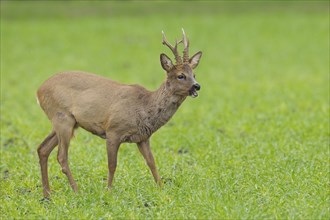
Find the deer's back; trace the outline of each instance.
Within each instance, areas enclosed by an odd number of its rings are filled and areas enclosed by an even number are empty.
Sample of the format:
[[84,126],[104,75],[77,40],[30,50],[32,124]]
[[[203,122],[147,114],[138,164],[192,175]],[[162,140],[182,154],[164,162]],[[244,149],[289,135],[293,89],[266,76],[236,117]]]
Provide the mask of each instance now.
[[110,80],[93,74],[77,72],[66,72],[64,73],[60,73],[53,76],[47,80],[42,84],[37,92],[38,101],[40,105],[49,117],[52,118],[54,111],[72,111],[74,105],[81,102],[99,95],[101,90],[106,90],[107,94],[111,93],[111,90],[115,90],[116,83]]

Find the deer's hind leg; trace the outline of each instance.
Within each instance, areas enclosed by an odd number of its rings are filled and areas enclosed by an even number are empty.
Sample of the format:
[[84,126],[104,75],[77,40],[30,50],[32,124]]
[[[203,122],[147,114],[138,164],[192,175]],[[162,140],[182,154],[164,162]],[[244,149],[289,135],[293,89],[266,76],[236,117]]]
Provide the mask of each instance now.
[[62,171],[67,177],[72,188],[76,193],[78,189],[76,182],[75,182],[69,167],[68,162],[68,150],[70,142],[70,140],[73,135],[74,129],[76,128],[76,124],[77,124],[75,119],[71,114],[63,112],[57,112],[55,116],[52,120],[55,132],[56,132],[57,138],[59,143],[58,144],[59,147],[58,152],[57,158],[60,165],[61,165]]
[[39,146],[37,151],[38,151],[39,160],[41,171],[42,181],[43,191],[44,197],[48,197],[50,192],[49,182],[48,177],[48,169],[47,165],[49,156],[53,149],[58,145],[58,140],[55,131],[53,130],[45,139]]

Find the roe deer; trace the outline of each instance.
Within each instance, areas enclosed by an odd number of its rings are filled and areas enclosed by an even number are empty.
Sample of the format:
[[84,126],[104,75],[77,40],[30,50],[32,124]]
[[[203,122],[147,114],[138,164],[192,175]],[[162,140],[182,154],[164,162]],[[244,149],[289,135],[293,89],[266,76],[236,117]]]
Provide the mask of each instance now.
[[[54,75],[43,83],[37,92],[37,101],[53,125],[52,130],[38,148],[38,153],[42,179],[44,197],[48,197],[50,193],[47,165],[48,158],[53,149],[58,145],[58,152],[57,159],[72,188],[76,192],[78,188],[69,168],[68,161],[68,149],[71,138],[75,129],[80,127],[106,140],[108,163],[108,187],[111,188],[117,162],[117,154],[120,144],[125,142],[136,143],[140,151],[147,163],[157,184],[162,185],[150,147],[149,140],[152,134],[167,122],[173,115],[187,96],[197,97],[201,86],[196,82],[193,70],[197,66],[202,55],[201,50],[190,58],[188,54],[189,46],[188,40],[183,29],[183,40],[177,41],[173,47],[167,40],[163,31],[163,44],[170,48],[175,57],[176,63],[175,65],[168,56],[162,53],[160,57],[161,66],[167,73],[167,78],[156,91],[149,91],[138,85],[125,85],[100,76],[89,73],[77,72],[65,72]],[[177,48],[180,43],[184,43],[183,58],[178,53]]]

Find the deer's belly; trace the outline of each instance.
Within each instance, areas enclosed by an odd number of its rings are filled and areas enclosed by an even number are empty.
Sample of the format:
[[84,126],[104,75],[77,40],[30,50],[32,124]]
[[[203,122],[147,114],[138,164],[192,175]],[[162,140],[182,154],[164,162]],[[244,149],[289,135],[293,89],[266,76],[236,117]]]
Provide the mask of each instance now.
[[104,139],[106,138],[106,133],[104,129],[99,125],[96,123],[91,123],[93,124],[87,123],[80,123],[78,122],[79,127],[81,127],[86,130],[92,133],[93,134],[98,136]]

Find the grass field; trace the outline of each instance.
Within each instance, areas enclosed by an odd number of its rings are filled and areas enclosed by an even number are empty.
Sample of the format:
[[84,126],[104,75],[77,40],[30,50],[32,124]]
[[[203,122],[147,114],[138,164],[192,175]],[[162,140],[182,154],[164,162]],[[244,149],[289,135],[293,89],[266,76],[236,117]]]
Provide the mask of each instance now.
[[[146,2],[5,2],[1,1],[1,140],[0,219],[153,219],[330,219],[329,123],[329,2],[271,2],[267,3],[189,2],[156,3]],[[203,50],[203,56],[195,74],[202,88],[197,99],[188,98],[170,122],[152,136],[152,147],[160,175],[166,180],[163,189],[157,188],[148,169],[136,146],[127,144],[121,146],[113,191],[106,190],[107,164],[105,144],[103,140],[80,129],[71,143],[69,161],[80,191],[74,195],[56,160],[57,149],[52,153],[49,162],[49,172],[52,195],[50,201],[42,200],[41,180],[36,149],[51,129],[50,123],[37,104],[35,98],[35,92],[42,82],[58,71],[77,69],[97,73],[125,83],[139,83],[151,90],[156,89],[166,77],[159,63],[159,54],[163,52],[171,55],[168,49],[161,44],[161,30],[165,31],[170,41],[181,36],[181,27],[185,28],[191,42],[191,53]]]

